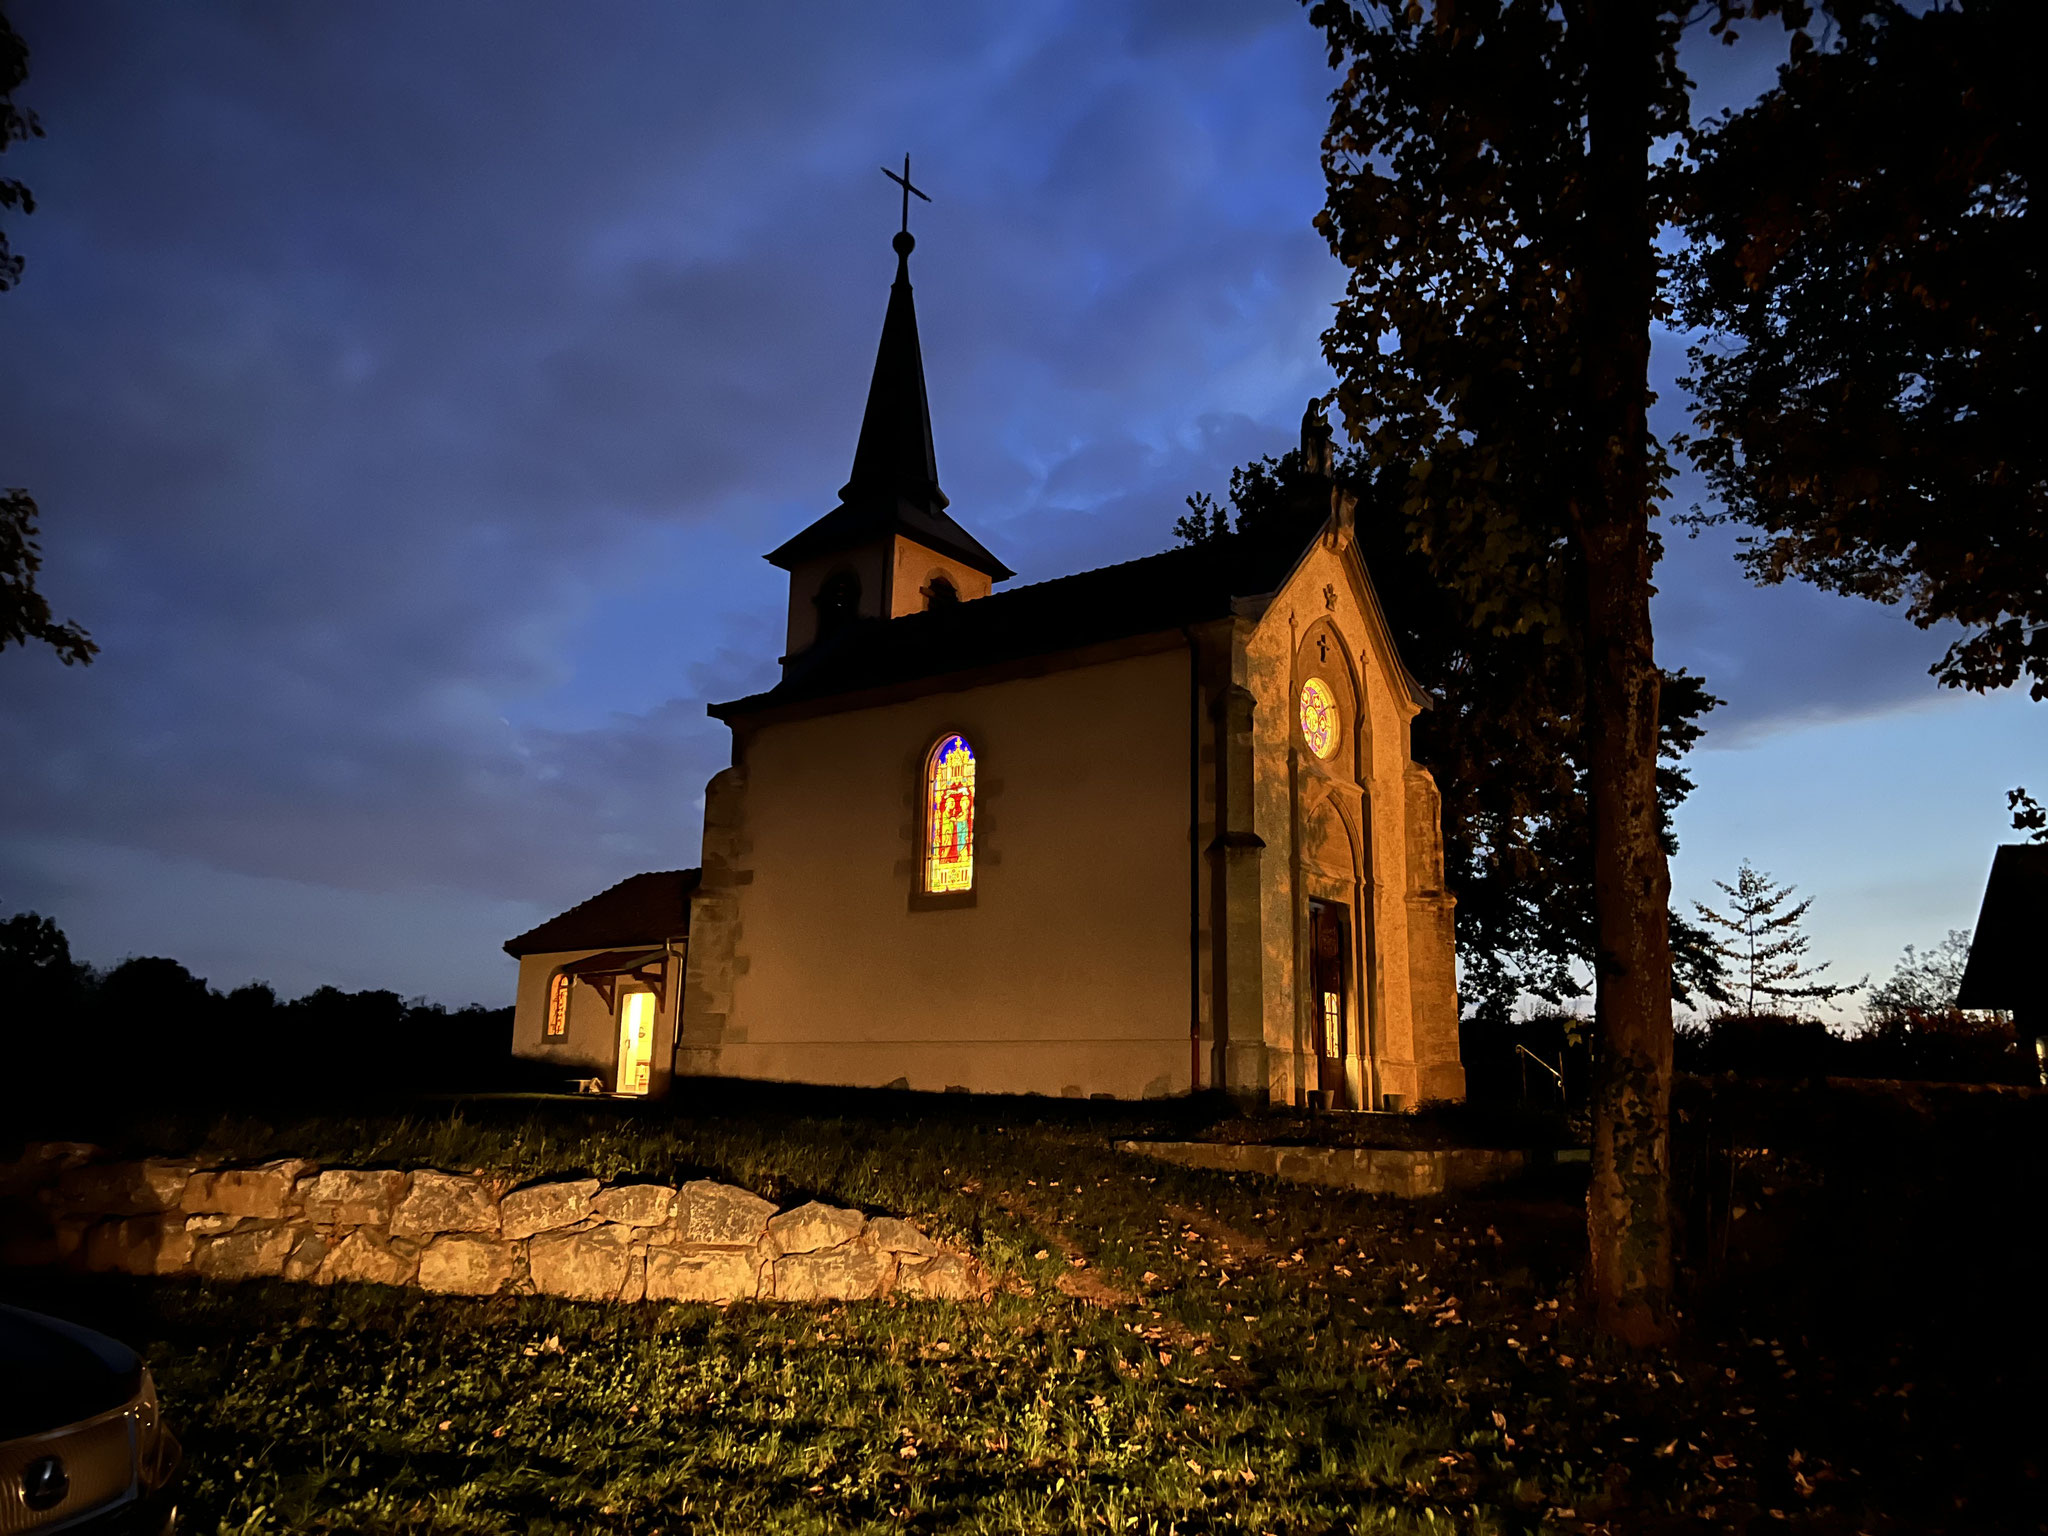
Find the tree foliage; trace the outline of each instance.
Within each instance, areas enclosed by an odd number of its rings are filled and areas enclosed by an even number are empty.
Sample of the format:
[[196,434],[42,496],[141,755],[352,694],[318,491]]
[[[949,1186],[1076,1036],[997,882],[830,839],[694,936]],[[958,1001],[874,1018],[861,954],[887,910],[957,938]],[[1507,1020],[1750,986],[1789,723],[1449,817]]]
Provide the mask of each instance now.
[[2033,697],[2048,700],[2048,436],[2041,431],[2048,374],[2043,288],[2048,239],[2031,199],[2043,167],[2037,0],[1948,0],[1936,7],[1877,0],[1838,6],[1838,45],[1796,52],[1773,88],[1745,110],[1715,119],[1695,140],[1683,211],[1692,241],[1682,268],[1682,319],[1707,333],[1691,352],[1697,433],[1686,445],[1725,510],[1700,519],[1747,524],[1741,560],[1760,582],[1798,577],[1836,591],[1905,606],[1916,625],[1959,624],[1963,632],[1933,669],[1942,684],[1984,690],[2030,679]]
[[76,622],[55,622],[48,600],[37,589],[35,579],[41,563],[37,532],[38,506],[25,490],[16,488],[0,493],[0,649],[33,641],[49,645],[66,665],[91,662],[99,648]]
[[[0,492],[0,649],[33,641],[51,646],[65,664],[89,663],[99,648],[76,623],[55,623],[49,604],[35,586],[41,563],[37,532],[38,507],[25,489],[16,488]],[[35,114],[16,105],[13,94],[26,78],[28,53],[23,41],[0,13],[0,154],[15,143],[43,135]],[[32,213],[35,201],[28,187],[16,178],[0,177],[0,209]],[[5,230],[0,228],[0,293],[17,284],[24,266],[23,258],[11,250]]]
[[[44,136],[35,112],[18,107],[12,95],[26,78],[28,55],[26,45],[9,23],[4,13],[0,13],[0,154],[4,154],[12,144]],[[0,176],[0,209],[32,214],[35,205],[30,189],[18,179]],[[0,293],[9,289],[19,280],[24,260],[11,250],[5,230],[0,228]]]
[[[519,1085],[559,1087],[554,1071],[525,1073],[510,1057],[512,1009],[446,1008],[381,989],[349,993],[327,985],[289,1002],[258,981],[222,994],[175,959],[158,956],[130,957],[102,971],[75,961],[59,924],[37,913],[19,913],[0,924],[0,1124],[29,1104],[40,1109],[74,1096],[116,1110],[176,1103],[265,1112],[281,1107],[332,1105],[355,1109],[427,1091],[495,1089]],[[81,1071],[81,1041],[92,1041],[91,1071]]]
[[[1426,558],[1412,546],[1398,493],[1404,478],[1398,471],[1371,475],[1358,454],[1338,456],[1332,475],[1357,498],[1358,545],[1404,661],[1434,701],[1412,724],[1413,755],[1435,776],[1441,795],[1446,884],[1455,897],[1461,1000],[1470,1014],[1493,1025],[1506,1023],[1524,993],[1555,1005],[1584,995],[1594,949],[1583,695],[1576,647],[1554,643],[1544,632],[1495,629],[1458,590],[1439,585]],[[1193,495],[1173,531],[1184,544],[1238,539],[1258,550],[1299,548],[1328,511],[1328,481],[1304,469],[1301,453],[1289,451],[1233,470],[1227,503]],[[1666,853],[1676,853],[1671,816],[1693,787],[1680,762],[1704,732],[1702,718],[1719,703],[1696,675],[1678,670],[1662,680],[1658,792]],[[1674,999],[1721,998],[1721,961],[1704,931],[1674,914]]]
[[1676,57],[1686,7],[1642,0],[1440,0],[1402,5],[1320,0],[1310,8],[1339,76],[1323,152],[1327,199],[1316,223],[1347,270],[1346,291],[1323,341],[1345,422],[1373,474],[1390,474],[1410,541],[1435,580],[1493,632],[1533,636],[1563,651],[1558,700],[1580,721],[1588,807],[1596,1022],[1589,1241],[1591,1287],[1602,1329],[1635,1345],[1666,1339],[1672,1326],[1668,1110],[1672,1052],[1669,878],[1656,784],[1662,721],[1649,604],[1658,543],[1650,521],[1670,468],[1648,425],[1650,329],[1667,312],[1655,239],[1673,204],[1657,148],[1688,125],[1688,84]]
[[2048,810],[2023,787],[2017,787],[2008,792],[2007,799],[2014,831],[2027,834],[2032,841],[2048,842]]
[[1787,1003],[1829,1001],[1858,991],[1863,983],[1840,984],[1815,981],[1829,963],[1804,964],[1811,940],[1800,928],[1814,898],[1787,906],[1796,888],[1779,885],[1744,859],[1733,885],[1718,880],[1714,883],[1729,899],[1726,913],[1697,902],[1693,903],[1703,923],[1729,936],[1711,940],[1729,969],[1732,988],[1741,998],[1743,1013],[1751,1016],[1783,1009]]
[[1915,1016],[1930,1017],[1954,1013],[1971,947],[1970,930],[1950,930],[1938,945],[1922,953],[1909,943],[1892,975],[1869,995],[1865,1003],[1866,1017],[1873,1022],[1904,1019]]

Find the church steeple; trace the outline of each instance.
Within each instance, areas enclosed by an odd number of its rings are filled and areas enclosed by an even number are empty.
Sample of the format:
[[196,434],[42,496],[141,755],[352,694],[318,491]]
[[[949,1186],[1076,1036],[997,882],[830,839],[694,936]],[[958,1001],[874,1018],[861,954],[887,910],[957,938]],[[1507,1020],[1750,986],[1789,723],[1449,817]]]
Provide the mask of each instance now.
[[909,182],[907,156],[903,175],[883,169],[903,189],[904,223],[892,240],[897,262],[849,481],[839,490],[840,505],[765,557],[792,574],[788,661],[851,618],[897,618],[939,602],[987,595],[992,584],[1015,574],[947,513],[949,500],[939,487],[926,386],[908,264],[915,243],[906,225],[910,196],[930,200]]
[[938,484],[929,407],[907,260],[916,242],[905,227],[891,241],[898,258],[851,475],[839,494],[842,502],[901,499],[918,508],[938,512],[950,504]]

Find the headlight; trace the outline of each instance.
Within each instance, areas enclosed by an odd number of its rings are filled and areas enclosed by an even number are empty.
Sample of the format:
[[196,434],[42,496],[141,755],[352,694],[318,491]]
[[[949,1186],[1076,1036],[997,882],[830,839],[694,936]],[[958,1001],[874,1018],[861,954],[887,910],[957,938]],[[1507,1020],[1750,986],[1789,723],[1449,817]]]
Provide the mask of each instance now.
[[145,1486],[152,1488],[160,1485],[171,1469],[169,1464],[175,1456],[175,1443],[164,1430],[159,1403],[152,1375],[146,1366],[142,1370],[140,1386],[133,1404],[137,1433],[137,1462],[140,1479]]

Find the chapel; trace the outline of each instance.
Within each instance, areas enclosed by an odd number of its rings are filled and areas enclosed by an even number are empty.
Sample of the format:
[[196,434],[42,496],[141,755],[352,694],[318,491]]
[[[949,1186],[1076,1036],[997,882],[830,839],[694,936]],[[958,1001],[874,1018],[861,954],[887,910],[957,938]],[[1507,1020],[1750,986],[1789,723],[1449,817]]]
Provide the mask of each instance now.
[[[707,785],[700,867],[637,875],[505,945],[522,962],[514,1050],[604,1092],[661,1093],[676,1076],[1130,1100],[1221,1090],[1252,1104],[1388,1110],[1462,1096],[1451,896],[1444,889],[1437,787],[1410,755],[1410,721],[1429,702],[1401,662],[1354,537],[1353,502],[1335,490],[1303,509],[1293,536],[1253,545],[1241,534],[1017,588],[1010,568],[956,517],[939,482],[910,276],[907,218],[851,470],[835,507],[765,556],[789,576],[781,678],[765,692],[708,706],[731,731],[731,763]],[[1312,408],[1301,451],[1327,478],[1330,436]]]

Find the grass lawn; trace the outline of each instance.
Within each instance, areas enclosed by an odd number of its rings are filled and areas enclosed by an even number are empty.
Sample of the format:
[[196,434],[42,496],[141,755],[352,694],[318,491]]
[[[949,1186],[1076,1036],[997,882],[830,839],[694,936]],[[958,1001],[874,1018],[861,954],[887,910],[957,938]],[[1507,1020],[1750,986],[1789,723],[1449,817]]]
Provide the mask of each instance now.
[[[904,1214],[978,1248],[1003,1281],[994,1303],[601,1307],[526,1297],[468,1301],[367,1287],[244,1286],[22,1273],[0,1276],[0,1294],[105,1328],[145,1350],[189,1455],[188,1528],[213,1531],[1378,1531],[2041,1530],[2035,1356],[1991,1351],[1915,1317],[1829,1329],[1831,1305],[1692,1315],[1681,1350],[1655,1360],[1613,1355],[1590,1337],[1574,1296],[1581,1238],[1574,1190],[1529,1187],[1500,1198],[1418,1204],[1148,1164],[1113,1152],[1111,1138],[1158,1127],[1111,1106],[1031,1111],[963,1102],[912,1109],[873,1101],[659,1106],[478,1104],[380,1121],[221,1122],[207,1138],[237,1156],[291,1152],[339,1163],[732,1180],[785,1202],[812,1197]],[[138,1133],[136,1151],[191,1146],[194,1128],[167,1124]]]

